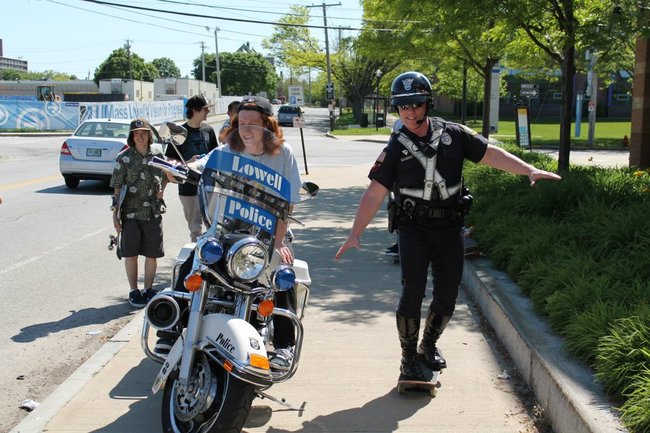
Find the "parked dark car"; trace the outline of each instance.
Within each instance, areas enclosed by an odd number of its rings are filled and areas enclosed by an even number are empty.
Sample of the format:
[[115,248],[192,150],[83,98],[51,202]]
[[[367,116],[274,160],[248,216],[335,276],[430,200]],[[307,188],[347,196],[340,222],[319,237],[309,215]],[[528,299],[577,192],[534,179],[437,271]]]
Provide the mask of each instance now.
[[302,116],[302,111],[299,106],[289,105],[284,105],[278,108],[277,116],[279,124],[285,126],[293,126],[293,118]]

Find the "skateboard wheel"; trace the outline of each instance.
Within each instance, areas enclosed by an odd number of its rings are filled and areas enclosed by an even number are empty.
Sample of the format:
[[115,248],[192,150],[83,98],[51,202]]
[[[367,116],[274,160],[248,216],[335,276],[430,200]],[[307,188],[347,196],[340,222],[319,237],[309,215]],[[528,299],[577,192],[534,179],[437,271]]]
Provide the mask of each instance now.
[[431,397],[436,397],[437,392],[437,388],[435,387],[434,387],[430,389],[430,393]]
[[397,387],[398,392],[400,395],[405,393],[405,385],[401,384],[398,384]]

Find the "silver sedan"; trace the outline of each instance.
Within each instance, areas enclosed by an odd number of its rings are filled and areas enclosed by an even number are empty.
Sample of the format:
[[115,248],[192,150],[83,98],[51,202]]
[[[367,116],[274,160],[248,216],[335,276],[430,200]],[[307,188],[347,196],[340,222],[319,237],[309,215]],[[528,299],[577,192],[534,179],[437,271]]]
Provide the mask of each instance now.
[[[76,188],[81,180],[86,179],[102,180],[108,182],[112,174],[115,160],[118,154],[128,147],[127,142],[131,120],[127,119],[90,119],[83,122],[61,146],[59,161],[60,171],[68,188]],[[158,147],[162,153],[161,141],[157,131],[152,127],[154,135],[154,147]]]

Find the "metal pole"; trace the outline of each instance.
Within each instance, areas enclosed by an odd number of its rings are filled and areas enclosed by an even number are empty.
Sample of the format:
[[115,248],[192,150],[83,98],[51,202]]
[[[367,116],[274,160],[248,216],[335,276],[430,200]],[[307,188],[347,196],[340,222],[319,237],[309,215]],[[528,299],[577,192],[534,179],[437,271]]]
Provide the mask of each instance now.
[[[323,10],[325,38],[326,52],[327,78],[327,82],[331,84],[331,69],[329,48],[328,33],[326,13],[326,6],[324,2],[322,5]],[[332,93],[332,98],[329,102],[328,106],[329,112],[330,129],[332,132],[335,128],[334,102],[334,96]]]
[[596,54],[591,51],[590,56],[589,70],[588,72],[590,79],[590,94],[588,118],[589,122],[588,135],[588,145],[593,146],[595,131],[596,113],[598,89],[597,78],[594,68],[596,61]]
[[205,64],[204,51],[205,45],[202,41],[201,43],[201,47],[202,51],[201,55],[202,67],[202,74],[201,81],[205,81]]
[[[339,6],[342,4],[340,2],[337,4],[331,4],[327,5],[323,2],[322,5],[324,22],[325,38],[326,57],[327,73],[327,82],[328,84],[332,83],[331,78],[331,69],[329,49],[328,30],[327,24],[326,9],[327,6]],[[330,130],[334,130],[335,117],[334,110],[334,92],[332,92],[332,97],[329,101],[328,106],[329,110]]]
[[375,106],[375,119],[376,131],[378,131],[378,122],[379,100],[379,87],[380,81],[382,74],[381,72],[378,68],[376,71],[377,82],[376,89],[376,98],[374,106]]
[[217,81],[218,95],[219,98],[223,97],[222,92],[221,84],[220,69],[220,61],[219,56],[218,41],[217,32],[221,29],[217,27],[216,26],[214,32],[215,36],[215,40],[216,60],[215,59],[216,67]]

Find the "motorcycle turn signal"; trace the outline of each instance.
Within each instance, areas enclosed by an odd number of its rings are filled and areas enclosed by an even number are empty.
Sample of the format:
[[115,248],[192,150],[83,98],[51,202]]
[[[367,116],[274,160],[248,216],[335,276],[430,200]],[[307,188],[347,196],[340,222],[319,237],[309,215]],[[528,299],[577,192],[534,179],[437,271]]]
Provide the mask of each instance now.
[[195,292],[201,289],[201,288],[203,281],[201,275],[197,273],[198,274],[191,274],[187,276],[184,282],[185,288],[190,292]]

